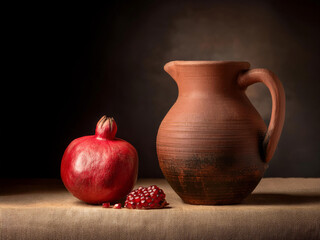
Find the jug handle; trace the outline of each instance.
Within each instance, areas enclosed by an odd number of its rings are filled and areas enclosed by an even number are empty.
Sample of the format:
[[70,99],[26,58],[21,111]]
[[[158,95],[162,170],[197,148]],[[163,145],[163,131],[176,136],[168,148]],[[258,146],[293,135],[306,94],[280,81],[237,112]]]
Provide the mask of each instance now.
[[285,116],[285,93],[282,85],[280,81],[276,75],[270,71],[266,69],[251,69],[253,70],[248,70],[240,74],[238,78],[238,83],[243,90],[246,90],[247,87],[255,83],[260,82],[266,85],[269,90],[271,94],[272,102],[272,109],[270,121],[268,128],[263,141],[263,150],[266,163],[270,161],[276,149],[282,130],[284,122]]

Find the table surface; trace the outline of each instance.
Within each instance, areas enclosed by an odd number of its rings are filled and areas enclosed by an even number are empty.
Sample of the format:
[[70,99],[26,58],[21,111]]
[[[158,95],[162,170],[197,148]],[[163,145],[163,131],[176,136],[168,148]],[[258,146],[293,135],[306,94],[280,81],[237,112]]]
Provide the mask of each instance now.
[[151,210],[139,210],[103,208],[101,206],[89,205],[78,200],[67,192],[60,180],[56,179],[0,179],[0,239],[311,239],[320,239],[320,178],[264,178],[253,192],[242,204],[219,206],[190,205],[183,202],[164,179],[142,179],[137,181],[137,186],[147,186],[155,184],[165,191],[167,200],[170,204],[168,208]]

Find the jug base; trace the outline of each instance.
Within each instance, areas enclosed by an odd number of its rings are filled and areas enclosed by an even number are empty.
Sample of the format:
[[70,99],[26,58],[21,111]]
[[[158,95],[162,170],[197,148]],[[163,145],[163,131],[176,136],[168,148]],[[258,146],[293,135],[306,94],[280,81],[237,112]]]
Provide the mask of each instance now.
[[262,176],[260,174],[257,176],[248,176],[236,177],[228,176],[218,177],[220,176],[202,177],[199,176],[195,177],[185,177],[187,176],[180,177],[167,175],[166,178],[171,186],[183,201],[188,204],[199,205],[223,205],[240,204],[245,198],[251,194],[260,181]]

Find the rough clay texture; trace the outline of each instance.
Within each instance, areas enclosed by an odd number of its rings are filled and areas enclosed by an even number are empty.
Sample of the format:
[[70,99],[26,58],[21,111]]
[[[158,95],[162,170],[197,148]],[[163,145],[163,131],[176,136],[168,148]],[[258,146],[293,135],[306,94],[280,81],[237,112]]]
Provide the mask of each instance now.
[[[278,78],[271,72],[265,69],[257,69],[249,70],[250,64],[246,62],[208,61],[173,61],[166,64],[164,68],[178,84],[179,94],[177,100],[164,118],[159,128],[157,138],[157,151],[159,162],[162,172],[172,187],[186,203],[197,204],[232,204],[240,202],[253,191],[261,179],[278,143],[284,121],[285,105],[284,90]],[[264,82],[270,91],[273,102],[271,119],[268,128],[245,94],[246,87],[257,82]]]

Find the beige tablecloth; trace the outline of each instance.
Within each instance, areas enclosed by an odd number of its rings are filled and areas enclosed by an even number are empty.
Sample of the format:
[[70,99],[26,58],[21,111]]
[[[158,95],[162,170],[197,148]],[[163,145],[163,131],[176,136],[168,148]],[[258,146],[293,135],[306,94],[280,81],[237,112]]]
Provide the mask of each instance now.
[[170,207],[164,209],[152,210],[106,209],[99,206],[88,205],[78,200],[66,191],[60,180],[41,179],[25,180],[0,180],[0,240],[15,239],[83,239],[87,240],[92,239],[269,239],[320,239],[320,179],[286,178],[267,178],[262,180],[252,195],[247,198],[242,204],[226,206],[198,206],[184,204],[167,183],[164,179],[147,179],[139,180],[137,185],[148,186],[154,183],[165,190]]

